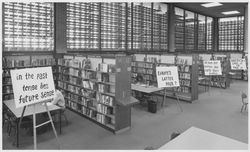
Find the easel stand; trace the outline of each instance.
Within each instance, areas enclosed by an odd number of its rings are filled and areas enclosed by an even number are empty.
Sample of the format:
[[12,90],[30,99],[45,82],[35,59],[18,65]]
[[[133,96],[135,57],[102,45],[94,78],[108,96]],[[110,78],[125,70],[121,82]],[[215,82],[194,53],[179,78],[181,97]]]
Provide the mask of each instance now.
[[[34,148],[36,151],[37,147],[37,137],[36,130],[37,128],[49,123],[51,123],[53,130],[54,133],[58,144],[58,148],[60,149],[60,144],[57,134],[52,118],[48,107],[47,104],[48,101],[44,101],[46,102],[43,102],[46,109],[47,113],[49,117],[49,120],[45,122],[38,125],[36,125],[36,106],[37,104],[41,104],[41,101],[40,103],[32,104],[33,108],[33,128],[34,144]],[[23,110],[22,115],[19,122],[19,126],[18,126],[20,129],[21,122],[23,117],[24,111],[25,113],[26,105]]]
[[[178,105],[182,113],[183,111],[183,110],[180,104],[179,98],[176,92],[174,92],[175,97],[176,95],[177,100],[175,100],[177,105]],[[166,98],[167,89],[165,87],[164,89],[164,97],[163,101],[161,105],[163,108],[163,103],[165,102]]]

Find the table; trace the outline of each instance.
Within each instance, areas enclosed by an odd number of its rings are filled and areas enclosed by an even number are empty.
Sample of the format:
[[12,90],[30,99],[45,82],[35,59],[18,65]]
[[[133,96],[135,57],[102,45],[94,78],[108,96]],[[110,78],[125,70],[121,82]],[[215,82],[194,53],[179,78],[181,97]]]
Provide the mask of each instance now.
[[155,92],[163,90],[165,88],[159,88],[152,86],[145,86],[133,84],[131,84],[131,89],[134,90],[145,93],[149,94]]
[[[4,103],[4,107],[8,108],[11,112],[15,118],[16,121],[15,122],[17,127],[16,128],[16,140],[17,148],[19,145],[19,125],[17,125],[21,122],[19,121],[22,115],[23,109],[23,107],[19,108],[17,108],[15,107],[15,103],[13,99],[11,100],[6,100],[2,103]],[[60,114],[59,124],[60,129],[59,132],[61,135],[61,107],[54,105],[48,105],[48,109],[51,111],[59,110]],[[36,107],[36,114],[44,113],[47,112],[45,106],[41,104],[37,104]],[[33,106],[27,106],[23,115],[23,117],[25,117],[33,115]]]
[[[152,93],[159,91],[164,90],[164,88],[159,88],[152,86],[141,85],[135,84],[131,84],[131,89],[136,91],[141,92],[150,96],[151,96]],[[148,109],[151,109],[149,103],[148,104]],[[165,101],[165,97],[164,95],[164,100],[162,101]]]
[[247,144],[238,141],[230,138],[213,133],[199,128],[193,127],[189,128],[189,129],[182,133],[178,136],[161,147],[158,149],[163,150],[167,150],[165,149],[172,150],[178,150],[176,149],[183,150],[234,150],[247,150],[248,146]]

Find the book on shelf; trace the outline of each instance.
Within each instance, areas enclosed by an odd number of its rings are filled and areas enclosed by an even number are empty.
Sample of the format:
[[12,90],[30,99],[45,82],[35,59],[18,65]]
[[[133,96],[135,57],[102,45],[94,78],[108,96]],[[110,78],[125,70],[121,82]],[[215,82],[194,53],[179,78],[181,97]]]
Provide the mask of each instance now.
[[99,63],[101,64],[98,64],[98,71],[104,72],[108,72],[108,64],[103,63]]
[[96,94],[94,90],[87,90],[83,88],[81,90],[81,95],[85,96],[86,97],[92,98],[96,98]]
[[97,93],[96,98],[97,101],[106,105],[113,106],[114,98],[110,96],[101,94],[102,93]]
[[98,91],[104,93],[110,93],[110,89],[109,91],[110,86],[105,84],[98,84]]

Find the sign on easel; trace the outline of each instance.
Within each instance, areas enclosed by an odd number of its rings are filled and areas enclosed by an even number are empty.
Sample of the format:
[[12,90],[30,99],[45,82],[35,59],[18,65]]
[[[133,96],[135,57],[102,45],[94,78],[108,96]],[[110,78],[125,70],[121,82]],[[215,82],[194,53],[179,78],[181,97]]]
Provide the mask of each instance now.
[[234,70],[246,70],[246,63],[245,59],[231,59],[230,61],[231,69]]
[[[44,125],[48,123],[51,123],[53,130],[54,133],[58,143],[60,149],[60,145],[59,142],[53,121],[48,107],[47,102],[55,97],[55,90],[52,72],[52,68],[50,67],[43,67],[39,68],[28,68],[16,70],[12,70],[10,71],[13,88],[14,98],[16,108],[23,107],[24,107],[23,110],[22,115],[19,121],[18,127],[20,127],[21,122],[26,108],[26,106],[31,105],[33,106],[33,119],[34,149],[37,149],[37,147],[36,128]],[[49,117],[49,121],[43,123],[38,125],[36,125],[36,104],[41,103],[41,102],[45,102],[45,107]]]
[[52,68],[50,67],[42,67],[40,68],[29,68],[13,70],[10,71],[13,88],[14,97],[16,108],[17,108],[37,103],[41,102],[46,100],[53,99],[55,94],[55,90],[52,72]]
[[204,73],[206,76],[211,75],[222,75],[221,65],[220,60],[211,60],[209,61],[203,61],[204,69]]
[[178,71],[176,66],[172,66],[170,67],[156,67],[156,74],[157,78],[158,88],[169,87],[177,87],[179,86],[179,82]]

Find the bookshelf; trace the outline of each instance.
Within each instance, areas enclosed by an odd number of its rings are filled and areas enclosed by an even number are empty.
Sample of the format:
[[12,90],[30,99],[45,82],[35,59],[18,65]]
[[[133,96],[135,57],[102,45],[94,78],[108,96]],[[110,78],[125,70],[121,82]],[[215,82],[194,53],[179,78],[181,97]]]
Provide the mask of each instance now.
[[[52,67],[55,65],[55,61],[53,57],[53,56],[48,55],[32,56],[24,55],[20,56],[16,56],[12,55],[14,56],[7,56],[3,57],[3,64],[2,83],[3,81],[2,88],[2,100],[9,100],[14,99],[14,97],[11,79],[10,70],[14,69],[31,68],[39,67],[52,66]],[[53,74],[55,68],[52,68],[53,70]]]
[[108,58],[86,56],[76,59],[76,57],[72,59],[66,59],[62,58],[58,59],[58,84],[57,88],[63,92],[66,102],[66,107],[72,111],[84,117],[109,130],[115,133],[117,133],[130,128],[131,121],[130,110],[131,110],[127,103],[130,101],[131,88],[130,77],[130,73],[131,57],[122,56],[118,56],[112,59]]
[[[193,103],[192,102],[198,98],[198,55],[178,55],[174,57],[174,62],[171,63],[167,63],[162,61],[160,64],[162,66],[176,66],[178,67],[179,79],[180,87],[174,88],[167,88],[167,93],[165,94],[169,97],[171,97],[176,98],[175,94],[177,94],[179,98],[179,99]],[[159,92],[163,95],[164,94],[163,90],[162,92]]]
[[[142,75],[144,80],[143,83],[153,86],[157,86],[157,82],[155,70],[157,65],[162,66],[177,66],[178,68],[179,77],[180,81],[180,87],[176,88],[168,88],[167,91],[167,96],[170,97],[174,97],[175,99],[175,93],[177,93],[180,99],[184,100],[185,101],[191,102],[194,100],[198,99],[198,75],[196,74],[198,71],[198,56],[196,55],[187,56],[187,55],[149,55],[148,54],[144,56],[144,60],[142,62],[142,54],[141,56],[135,55],[133,58],[132,65],[131,63],[132,69],[132,83],[136,82],[135,81],[135,77],[139,74],[140,74]],[[164,91],[157,93],[154,94],[162,96],[164,95]]]
[[[234,73],[234,75],[230,75],[230,78],[233,79],[240,80],[244,79],[244,71],[242,70],[232,70],[230,67],[230,72]],[[243,56],[242,53],[231,53],[230,55],[230,59],[242,59]],[[231,66],[231,63],[230,64]]]
[[243,71],[243,80],[249,81],[248,80],[248,53],[247,55],[246,53],[244,57],[246,61],[246,66],[247,70]]
[[230,87],[230,80],[229,75],[230,67],[229,54],[213,54],[213,59],[215,60],[219,60],[221,61],[222,75],[220,76],[211,76],[210,82],[211,80],[211,85],[212,87],[216,87],[225,89],[229,87]]
[[198,57],[199,55],[198,59],[199,57],[198,62],[198,69],[199,75],[197,76],[201,78],[205,78],[206,79],[203,81],[198,81],[198,84],[204,86],[209,86],[209,81],[204,81],[207,80],[209,80],[209,77],[207,76],[205,76],[204,71],[203,61],[207,61],[212,59],[212,54],[199,54]]

